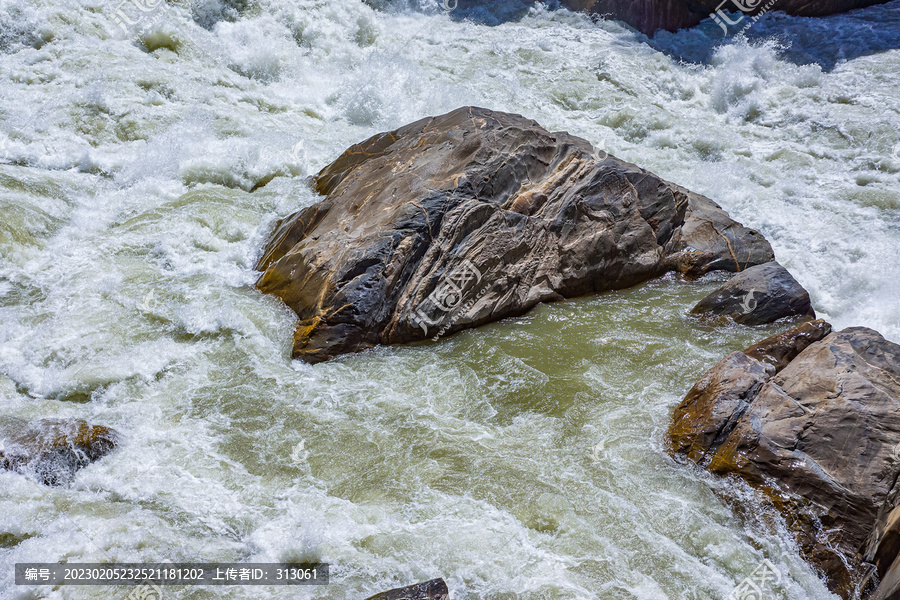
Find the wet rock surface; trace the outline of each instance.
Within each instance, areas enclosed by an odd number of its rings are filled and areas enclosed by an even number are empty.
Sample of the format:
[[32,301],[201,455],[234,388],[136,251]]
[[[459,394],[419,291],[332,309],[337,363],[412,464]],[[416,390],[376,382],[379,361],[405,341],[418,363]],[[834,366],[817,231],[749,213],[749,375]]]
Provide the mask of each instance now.
[[466,106],[442,116],[427,118],[355,145],[317,175],[314,187],[325,199],[278,222],[258,262],[260,290],[279,297],[300,316],[292,355],[312,363],[380,344],[404,343],[438,337],[504,318],[521,315],[539,303],[610,290],[626,288],[674,270],[694,278],[712,270],[738,271],[774,260],[770,244],[757,232],[735,222],[714,202],[593,148],[586,140],[564,133],[552,133],[522,116]]
[[[867,597],[888,598],[897,593],[897,557],[900,545],[897,478],[900,473],[900,347],[872,330],[856,327],[833,333],[822,320],[803,324],[740,352],[732,353],[706,373],[676,409],[668,435],[672,454],[695,462],[716,474],[737,476],[763,491],[783,514],[805,558],[824,575],[831,590],[850,599],[858,588]],[[879,592],[873,592],[879,578],[884,579]]]
[[449,600],[449,592],[446,584],[443,579],[439,578],[424,582],[401,588],[392,589],[372,596],[365,600]]
[[815,317],[808,293],[783,266],[773,261],[764,264],[751,267],[734,276],[723,286],[700,301],[691,311],[696,314],[706,314],[732,317],[735,322],[747,325],[757,325],[771,323],[779,319],[792,316],[802,316]]
[[33,477],[47,485],[55,486],[69,484],[74,478],[76,471],[107,454],[116,447],[118,435],[114,430],[101,426],[91,425],[81,419],[43,419],[29,422],[12,418],[2,418],[0,422],[0,469],[10,470]]

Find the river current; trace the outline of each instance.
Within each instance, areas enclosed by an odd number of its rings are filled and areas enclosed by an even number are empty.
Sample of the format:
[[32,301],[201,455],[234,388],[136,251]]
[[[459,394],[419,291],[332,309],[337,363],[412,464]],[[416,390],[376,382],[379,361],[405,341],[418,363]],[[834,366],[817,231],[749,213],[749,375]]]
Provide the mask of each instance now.
[[443,576],[455,600],[546,599],[707,600],[724,598],[766,560],[779,572],[763,591],[769,600],[833,598],[799,556],[782,523],[762,505],[742,521],[727,502],[738,495],[755,504],[753,492],[670,460],[663,440],[672,410],[703,372],[722,357],[784,327],[705,326],[685,313],[723,278],[686,282],[671,275],[633,289],[541,306],[526,315],[416,346],[381,348],[314,366],[290,360],[293,313],[255,290],[253,265],[276,219],[316,201],[305,179],[367,136],[468,104],[523,114],[552,130],[564,130],[718,202],[738,220],[764,233],[781,261],[810,292],[815,310],[837,328],[863,324],[900,341],[900,1],[818,21],[768,13],[743,36],[723,38],[715,23],[649,40],[618,23],[539,6],[518,20],[471,18],[433,6],[368,5],[358,0],[134,0],[142,6],[102,0],[0,0],[0,413],[26,419],[76,416],[120,431],[121,447],[79,473],[71,486],[48,488],[15,473],[0,473],[0,599],[126,599],[131,588],[15,586],[11,565],[18,562],[319,561],[332,564],[329,587],[165,587],[166,599],[360,599],[392,587]]

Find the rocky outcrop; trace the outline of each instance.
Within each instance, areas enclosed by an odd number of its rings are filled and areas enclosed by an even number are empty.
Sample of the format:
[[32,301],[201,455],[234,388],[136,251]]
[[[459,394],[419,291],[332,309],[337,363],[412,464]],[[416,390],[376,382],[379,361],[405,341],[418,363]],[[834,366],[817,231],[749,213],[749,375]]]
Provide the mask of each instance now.
[[80,419],[65,420],[45,419],[29,422],[18,419],[5,418],[0,420],[0,469],[10,470],[32,476],[47,485],[63,485],[71,482],[77,470],[100,458],[115,448],[118,436],[114,430],[100,426],[93,426]]
[[773,261],[765,264],[751,267],[734,276],[723,286],[703,299],[692,309],[692,313],[732,317],[735,322],[748,325],[757,325],[771,323],[782,318],[792,316],[806,316],[815,318],[808,293],[791,275],[783,266]]
[[794,16],[816,17],[830,15],[868,6],[885,3],[890,0],[777,0],[775,4],[762,0],[562,0],[562,4],[573,10],[578,10],[623,21],[647,35],[652,35],[660,29],[671,31],[694,26],[719,10],[732,14],[722,21],[727,29],[732,22],[737,29],[748,22],[748,17],[758,14],[763,9],[782,11]]
[[443,579],[438,578],[425,582],[401,588],[394,589],[374,595],[365,600],[449,600],[449,592],[446,584]]
[[711,270],[739,271],[774,259],[771,247],[759,233],[737,224],[715,203],[621,160],[597,152],[587,141],[564,133],[552,133],[522,116],[468,107],[375,136],[354,146],[316,176],[315,188],[325,199],[278,222],[257,266],[263,273],[257,283],[259,289],[282,299],[301,319],[294,338],[294,356],[313,363],[380,344],[403,343],[437,337],[507,317],[522,315],[538,303],[632,286],[674,269],[694,277]]
[[[900,474],[900,347],[867,328],[851,328],[835,333],[822,320],[803,324],[745,350],[729,355],[702,377],[675,412],[669,434],[672,454],[689,459],[720,475],[736,475],[764,492],[784,516],[807,560],[824,574],[831,590],[850,599],[858,587],[871,598],[897,598],[897,556],[900,549],[900,522],[898,478]],[[882,579],[880,591],[872,593],[878,578]]]

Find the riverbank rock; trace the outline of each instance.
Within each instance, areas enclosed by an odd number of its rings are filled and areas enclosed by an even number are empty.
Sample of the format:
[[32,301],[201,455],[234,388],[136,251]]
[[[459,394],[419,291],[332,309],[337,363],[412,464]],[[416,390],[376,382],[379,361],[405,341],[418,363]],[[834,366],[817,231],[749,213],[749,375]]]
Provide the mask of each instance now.
[[791,275],[783,266],[773,261],[764,264],[751,267],[735,275],[723,286],[700,301],[691,311],[696,314],[708,314],[731,317],[735,322],[748,325],[757,325],[771,323],[782,318],[792,316],[807,316],[815,318],[808,293]]
[[401,588],[394,589],[374,595],[365,600],[449,600],[449,592],[446,584],[443,579],[439,578],[425,582]]
[[765,9],[782,11],[792,16],[817,17],[840,13],[859,8],[885,3],[890,0],[823,0],[814,2],[809,0],[778,0],[774,5],[763,0],[707,0],[561,0],[562,4],[572,10],[582,11],[623,21],[641,32],[651,36],[660,29],[671,31],[695,26],[720,9],[729,13],[727,22],[723,20],[723,26],[727,31],[733,22],[735,31],[750,21],[748,17],[755,15]]
[[65,420],[45,419],[28,422],[19,419],[5,418],[0,420],[0,469],[10,470],[33,476],[46,485],[63,485],[71,482],[76,471],[97,460],[114,449],[117,443],[117,433],[109,428],[91,425],[80,419]]
[[595,149],[587,141],[565,133],[552,133],[521,116],[467,106],[441,116],[423,119],[394,131],[380,134],[352,147],[315,177],[315,188],[325,199],[278,222],[258,262],[260,291],[280,297],[301,319],[294,338],[293,356],[313,363],[380,344],[405,343],[437,337],[504,318],[521,315],[539,303],[632,286],[675,269],[693,278],[711,270],[739,271],[775,259],[770,245],[760,234],[735,222],[714,202]]
[[[803,324],[740,352],[732,353],[706,373],[677,408],[668,434],[672,453],[701,465],[716,474],[737,476],[764,492],[783,514],[805,558],[824,575],[831,591],[850,599],[858,587],[872,598],[894,598],[897,591],[897,558],[900,547],[900,512],[898,506],[900,466],[900,347],[870,329],[856,327],[833,333],[822,320]],[[877,579],[868,577],[872,569],[883,581],[879,595],[871,593]]]

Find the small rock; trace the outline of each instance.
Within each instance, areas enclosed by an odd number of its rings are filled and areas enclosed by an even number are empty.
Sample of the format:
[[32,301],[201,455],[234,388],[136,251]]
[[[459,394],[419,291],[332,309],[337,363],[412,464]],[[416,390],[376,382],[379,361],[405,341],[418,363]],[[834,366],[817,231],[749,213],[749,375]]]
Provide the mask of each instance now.
[[118,434],[113,430],[102,426],[93,426],[80,419],[63,420],[55,419],[45,419],[29,422],[13,418],[2,418],[0,422],[0,469],[10,470],[35,477],[44,484],[53,486],[69,484],[73,479],[76,471],[107,454],[116,447]]
[[707,313],[731,317],[735,322],[748,325],[757,325],[769,323],[788,316],[807,316],[815,319],[815,313],[811,306],[809,294],[791,275],[785,268],[775,261],[751,267],[735,275],[723,286],[703,299],[692,309],[692,313],[699,314]]
[[443,579],[439,578],[428,581],[401,588],[392,589],[372,596],[365,600],[449,600],[449,592],[446,584]]

